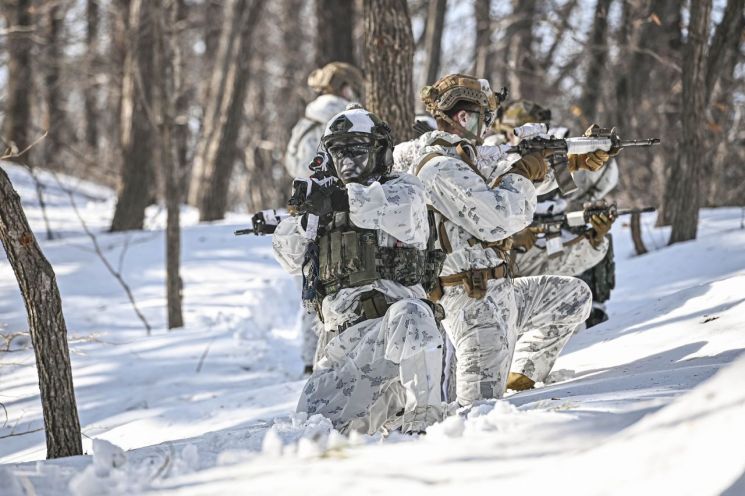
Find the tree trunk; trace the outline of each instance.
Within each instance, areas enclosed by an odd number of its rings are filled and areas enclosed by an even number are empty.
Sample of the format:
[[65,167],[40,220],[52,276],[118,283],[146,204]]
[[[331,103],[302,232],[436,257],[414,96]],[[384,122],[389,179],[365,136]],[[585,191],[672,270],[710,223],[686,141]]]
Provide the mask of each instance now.
[[163,179],[163,186],[167,212],[166,237],[166,284],[168,329],[183,327],[180,267],[180,201],[178,172],[174,137],[176,133],[176,98],[182,83],[179,69],[181,57],[177,35],[173,32],[182,30],[183,26],[179,25],[179,6],[176,0],[165,2],[155,2],[153,11],[154,45],[155,72],[154,77],[157,93],[157,104],[155,108],[159,129],[158,138],[158,147]]
[[316,52],[315,61],[317,67],[321,67],[330,62],[339,61],[355,65],[353,36],[354,24],[354,2],[350,0],[315,0],[315,10],[317,26],[316,33]]
[[121,180],[111,231],[121,231],[143,228],[145,210],[151,200],[150,189],[155,179],[153,159],[154,137],[155,131],[152,112],[153,65],[152,48],[153,44],[152,3],[146,0],[131,0],[129,8],[129,22],[127,50],[123,80],[121,114],[123,161]]
[[493,74],[493,55],[491,39],[492,35],[491,0],[474,0],[474,12],[476,24],[476,33],[474,57],[474,74],[478,77],[486,78],[491,81]]
[[225,3],[224,19],[230,19],[230,25],[223,30],[216,58],[216,65],[211,82],[210,99],[206,104],[204,127],[195,158],[189,194],[189,202],[198,206],[201,221],[207,221],[223,219],[227,205],[228,188],[237,152],[237,141],[243,117],[243,107],[248,85],[252,34],[263,8],[264,0],[230,0]]
[[641,255],[647,253],[647,250],[643,240],[641,228],[641,213],[637,212],[631,213],[630,225],[631,235],[636,255]]
[[86,7],[86,14],[87,28],[86,33],[88,77],[85,88],[84,95],[85,137],[88,146],[95,151],[98,146],[98,109],[97,100],[98,86],[97,82],[98,64],[98,29],[99,21],[98,0],[87,0]]
[[670,243],[686,241],[696,238],[698,223],[698,214],[702,189],[703,171],[706,158],[703,146],[701,119],[705,112],[706,101],[706,65],[708,29],[711,11],[711,0],[701,0],[692,3],[688,28],[688,38],[685,44],[683,54],[683,74],[682,105],[683,141],[681,145],[681,159],[675,172],[670,175],[668,186],[674,192],[670,206],[671,223],[672,227]]
[[28,136],[31,116],[31,96],[33,92],[33,85],[31,59],[33,27],[31,14],[32,0],[10,0],[2,6],[7,26],[14,28],[9,30],[7,38],[8,61],[7,88],[5,110],[6,110],[3,129],[3,142],[16,151],[22,151],[31,143]]
[[447,0],[433,0],[428,4],[427,18],[425,30],[425,49],[426,59],[425,78],[424,85],[431,85],[438,79],[440,70],[441,58],[441,47],[444,23],[447,7]]
[[179,204],[186,191],[186,179],[189,174],[189,142],[191,134],[189,127],[189,109],[195,90],[193,83],[187,83],[188,62],[186,54],[190,52],[189,46],[190,42],[184,34],[184,30],[188,30],[189,7],[184,0],[176,0],[177,5],[176,9],[175,28],[179,31],[175,39],[178,45],[175,49],[178,56],[175,65],[175,84],[176,98],[175,105],[174,140],[176,163],[176,169],[175,173],[178,181],[179,199]]
[[416,137],[413,129],[414,117],[413,68],[414,42],[406,0],[364,0],[365,45],[368,47],[366,57],[366,98],[367,108],[389,124],[392,128],[395,142],[402,142]]
[[606,41],[606,35],[608,20],[608,12],[612,0],[597,0],[595,9],[594,20],[586,51],[589,55],[583,91],[579,104],[582,113],[580,118],[583,129],[594,122],[598,113],[598,104],[602,90],[602,77],[608,53],[608,45]]
[[122,137],[124,71],[127,60],[129,13],[130,0],[112,0],[111,7],[108,12],[108,22],[111,30],[110,49],[110,58],[107,62],[106,68],[109,75],[107,87],[107,98],[106,105],[113,111],[99,115],[105,122],[101,128],[106,130],[106,136],[110,146],[106,153],[110,155],[111,161],[110,170],[117,175],[117,182],[123,168],[123,149]]
[[45,91],[47,112],[45,126],[48,134],[44,142],[44,161],[47,167],[54,169],[59,169],[59,155],[65,132],[65,117],[62,105],[62,95],[60,86],[61,70],[63,51],[61,45],[60,37],[64,12],[59,3],[54,2],[48,7],[45,46]]
[[29,226],[21,205],[20,198],[13,188],[6,173],[0,167],[0,203],[3,207],[0,211],[0,239],[16,276],[26,307],[31,338],[36,358],[44,421],[48,459],[82,454],[81,432],[74,392],[67,339],[67,332],[61,305],[61,301],[53,269],[41,251]]
[[537,7],[536,0],[513,0],[513,13],[514,21],[509,27],[506,34],[507,46],[505,53],[509,70],[509,86],[513,97],[517,99],[524,99],[535,100],[541,98],[539,82],[540,78],[538,63],[533,50],[533,26],[537,13]]

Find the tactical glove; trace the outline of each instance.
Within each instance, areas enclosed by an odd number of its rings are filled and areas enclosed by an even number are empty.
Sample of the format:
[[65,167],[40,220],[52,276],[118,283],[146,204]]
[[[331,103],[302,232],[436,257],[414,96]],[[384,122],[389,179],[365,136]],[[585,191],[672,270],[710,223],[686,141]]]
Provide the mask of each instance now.
[[607,234],[608,234],[615,219],[605,214],[600,214],[591,216],[591,222],[592,228],[588,233],[588,239],[594,248],[598,248]]
[[512,169],[508,172],[518,174],[523,176],[534,182],[540,182],[544,180],[548,170],[548,165],[542,152],[534,152],[524,156],[512,165]]
[[523,253],[527,252],[529,250],[534,246],[537,239],[537,234],[529,227],[512,235],[512,248],[517,250],[518,252]]
[[596,171],[603,167],[606,162],[610,159],[609,153],[601,150],[596,150],[596,151],[580,155],[568,155],[568,170],[573,173],[581,169],[591,171]]
[[344,212],[349,211],[349,203],[346,189],[335,185],[327,187],[316,187],[306,199],[303,206],[303,211],[312,214],[323,217],[334,212]]

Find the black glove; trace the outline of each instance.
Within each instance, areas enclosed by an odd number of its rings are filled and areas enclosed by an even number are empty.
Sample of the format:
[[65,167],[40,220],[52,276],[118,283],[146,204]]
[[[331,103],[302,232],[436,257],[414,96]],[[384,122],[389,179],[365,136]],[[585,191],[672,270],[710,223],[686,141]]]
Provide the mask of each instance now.
[[306,199],[304,205],[304,211],[308,213],[323,217],[334,212],[344,212],[349,211],[349,203],[346,189],[335,185],[327,187],[316,187]]

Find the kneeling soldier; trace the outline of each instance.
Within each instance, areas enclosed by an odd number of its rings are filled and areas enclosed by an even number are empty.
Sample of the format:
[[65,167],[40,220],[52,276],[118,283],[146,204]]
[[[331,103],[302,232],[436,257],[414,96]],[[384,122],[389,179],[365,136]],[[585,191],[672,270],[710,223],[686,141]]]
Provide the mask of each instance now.
[[314,301],[325,324],[321,339],[325,344],[318,365],[304,387],[297,409],[311,414],[322,414],[331,420],[336,429],[344,433],[352,431],[371,433],[399,428],[404,432],[420,432],[443,417],[441,387],[443,340],[422,283],[436,279],[442,263],[430,237],[429,219],[423,187],[418,179],[408,174],[391,175],[393,144],[389,127],[372,113],[356,108],[339,113],[329,121],[322,139],[322,147],[331,159],[327,166],[330,176],[312,183],[303,205],[298,209],[305,214],[284,219],[274,233],[273,246],[276,256],[285,269],[304,276],[304,299]]

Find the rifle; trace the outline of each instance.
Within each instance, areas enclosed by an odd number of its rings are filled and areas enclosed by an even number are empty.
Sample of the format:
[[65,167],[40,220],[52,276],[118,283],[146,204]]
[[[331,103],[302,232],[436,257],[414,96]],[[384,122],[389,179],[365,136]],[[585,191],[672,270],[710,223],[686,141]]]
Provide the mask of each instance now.
[[561,239],[561,229],[567,229],[580,236],[589,230],[587,226],[594,215],[605,215],[613,219],[623,215],[656,211],[654,207],[618,209],[616,203],[608,204],[604,201],[600,201],[584,203],[582,210],[557,214],[537,215],[529,227],[533,232],[544,235],[549,256],[559,253],[563,250],[563,243]]
[[561,139],[551,136],[547,138],[537,137],[523,140],[509,149],[507,153],[516,153],[523,155],[535,152],[550,152],[549,162],[554,171],[555,176],[559,189],[564,196],[576,191],[577,187],[568,169],[568,154],[579,155],[599,150],[615,153],[621,149],[631,147],[646,147],[660,144],[660,138],[653,138],[637,140],[622,140],[618,135],[615,128],[608,129],[593,125],[588,136],[576,137]]
[[280,222],[285,218],[289,216],[289,214],[281,212],[278,213],[275,209],[269,209],[258,212],[252,216],[252,228],[241,229],[234,231],[234,235],[238,236],[242,235],[253,234],[258,236],[263,235],[268,235],[273,234]]
[[[319,153],[313,160],[309,166],[313,173],[309,178],[294,178],[293,183],[293,190],[287,206],[288,213],[279,212],[275,209],[262,210],[252,216],[252,228],[240,229],[233,232],[236,236],[249,234],[262,235],[272,235],[281,221],[288,216],[297,216],[306,214],[306,200],[314,187],[329,187],[335,183],[337,179],[329,173],[329,156],[324,153]],[[318,217],[308,213],[308,228],[306,228],[306,237],[313,240],[317,235]]]

